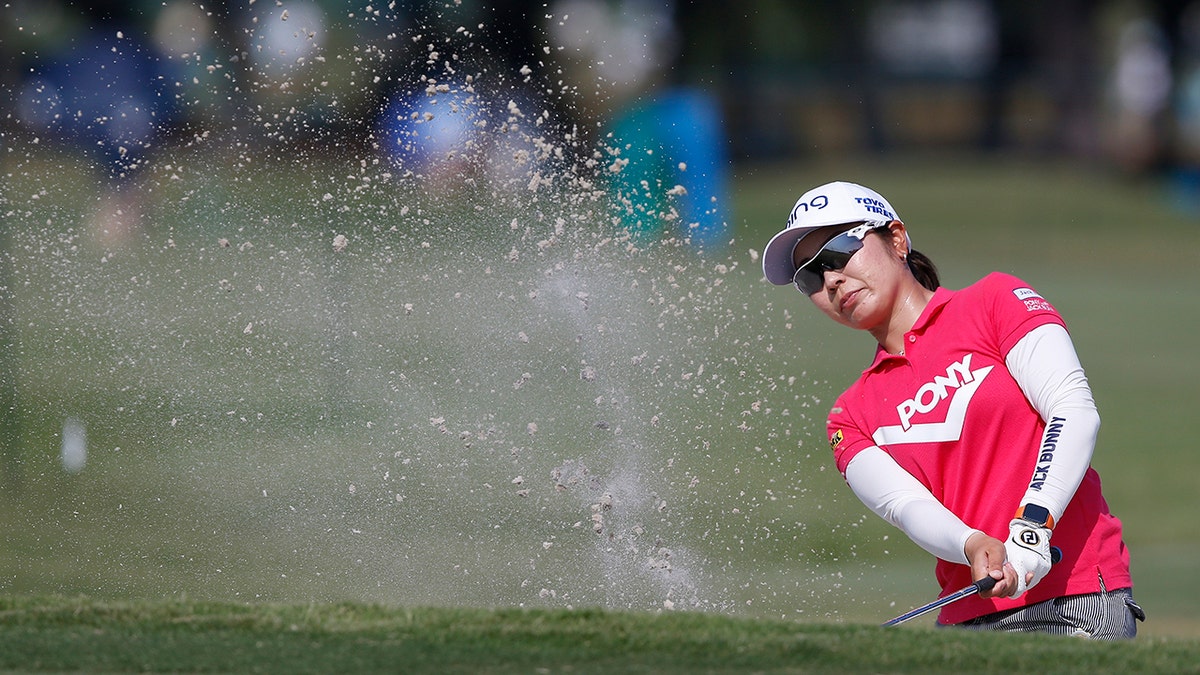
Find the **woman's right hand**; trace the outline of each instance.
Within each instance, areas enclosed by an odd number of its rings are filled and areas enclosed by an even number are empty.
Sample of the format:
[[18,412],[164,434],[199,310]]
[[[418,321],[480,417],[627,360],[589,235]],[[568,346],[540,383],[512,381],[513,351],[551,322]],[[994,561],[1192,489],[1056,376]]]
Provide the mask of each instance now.
[[1004,542],[977,531],[966,542],[964,550],[972,571],[972,580],[976,581],[989,576],[997,581],[990,590],[981,592],[981,597],[1010,597],[1017,589],[1017,574],[1011,564],[1007,564],[1007,556]]

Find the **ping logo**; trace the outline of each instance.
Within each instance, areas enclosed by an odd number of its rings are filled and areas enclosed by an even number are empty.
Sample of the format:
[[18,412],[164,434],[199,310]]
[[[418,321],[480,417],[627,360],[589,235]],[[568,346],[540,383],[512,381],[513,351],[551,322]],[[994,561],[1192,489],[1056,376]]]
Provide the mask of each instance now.
[[[830,206],[830,199],[828,195],[821,194],[814,196],[807,201],[801,200],[796,202],[787,220],[787,228],[793,227],[799,217],[811,210],[821,210]],[[882,219],[887,221],[896,220],[895,214],[889,209],[887,204],[881,200],[868,197],[853,197],[855,204],[869,213],[883,217]]]
[[826,208],[829,204],[829,198],[825,195],[817,195],[807,202],[803,201],[798,201],[791,212],[787,221],[787,227],[792,227],[800,215],[808,212],[810,208],[819,210]]
[[[944,376],[940,375],[919,387],[914,396],[904,401],[896,408],[901,424],[881,427],[873,433],[873,439],[878,446],[893,443],[930,443],[959,440],[961,434],[968,406],[976,392],[994,366],[989,366],[972,370],[971,365],[972,354],[967,354],[959,361],[949,365]],[[943,420],[931,422],[914,422],[914,418],[932,412],[948,399],[950,403]]]

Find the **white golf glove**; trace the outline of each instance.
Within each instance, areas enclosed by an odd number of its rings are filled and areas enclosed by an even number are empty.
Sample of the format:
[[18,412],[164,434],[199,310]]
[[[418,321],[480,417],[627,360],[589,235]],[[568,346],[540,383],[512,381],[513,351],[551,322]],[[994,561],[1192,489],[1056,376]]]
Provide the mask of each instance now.
[[[1052,532],[1029,521],[1017,518],[1010,522],[1010,535],[1005,544],[1007,559],[1017,573],[1017,590],[1011,597],[1015,599],[1042,580],[1052,567],[1052,560],[1049,543]],[[1033,573],[1032,579],[1026,584],[1026,577],[1029,572]]]

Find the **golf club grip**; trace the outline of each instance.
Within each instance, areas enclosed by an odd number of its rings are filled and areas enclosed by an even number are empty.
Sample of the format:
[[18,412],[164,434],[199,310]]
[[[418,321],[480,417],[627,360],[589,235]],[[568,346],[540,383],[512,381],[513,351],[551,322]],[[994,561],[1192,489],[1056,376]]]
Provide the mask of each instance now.
[[998,580],[990,576],[986,576],[976,581],[973,584],[979,593],[983,593],[990,590],[994,587]]
[[[990,576],[986,576],[973,583],[980,594],[992,589],[998,581]],[[1063,556],[1061,548],[1055,546],[1050,547],[1051,563],[1056,564],[1060,562]]]

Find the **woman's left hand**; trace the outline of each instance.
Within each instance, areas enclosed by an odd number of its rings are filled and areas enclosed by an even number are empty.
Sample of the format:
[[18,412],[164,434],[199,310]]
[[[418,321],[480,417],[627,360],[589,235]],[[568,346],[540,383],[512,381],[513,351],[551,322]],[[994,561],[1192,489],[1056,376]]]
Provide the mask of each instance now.
[[1017,574],[1012,565],[1007,563],[1007,555],[1004,542],[978,531],[967,540],[964,549],[972,571],[972,580],[976,581],[989,576],[996,580],[996,584],[989,590],[980,593],[981,597],[1009,597],[1017,588],[1018,583]]

